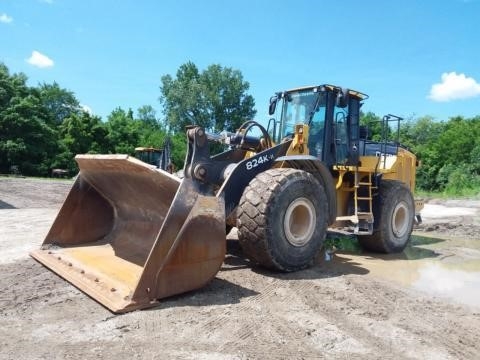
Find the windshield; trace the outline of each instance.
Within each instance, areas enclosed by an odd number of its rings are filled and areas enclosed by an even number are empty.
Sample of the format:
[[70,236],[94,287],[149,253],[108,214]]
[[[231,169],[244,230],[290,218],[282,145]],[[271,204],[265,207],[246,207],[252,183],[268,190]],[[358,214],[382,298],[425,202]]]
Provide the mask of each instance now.
[[285,94],[283,107],[282,108],[282,120],[283,127],[281,132],[284,137],[293,135],[294,125],[296,124],[303,123],[310,124],[313,118],[324,118],[325,110],[325,93],[316,91],[316,89],[310,89],[306,90],[295,91]]

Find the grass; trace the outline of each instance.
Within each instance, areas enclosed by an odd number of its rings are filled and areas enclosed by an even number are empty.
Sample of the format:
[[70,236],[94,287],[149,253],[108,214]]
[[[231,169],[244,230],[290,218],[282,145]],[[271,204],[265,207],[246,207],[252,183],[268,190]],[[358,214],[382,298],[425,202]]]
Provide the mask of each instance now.
[[20,176],[5,174],[0,174],[0,179],[26,179],[31,180],[52,181],[61,181],[70,182],[74,179],[71,177],[64,178],[60,178],[54,177],[56,178],[48,177],[31,176],[27,176],[19,175]]
[[362,248],[357,239],[356,236],[350,236],[337,234],[329,233],[326,238],[324,244],[325,249],[335,249],[349,252],[358,253],[362,252]]
[[429,199],[433,198],[440,199],[466,199],[464,198],[472,199],[476,199],[480,200],[480,187],[470,188],[461,189],[457,191],[428,191],[416,189],[415,193],[415,197]]

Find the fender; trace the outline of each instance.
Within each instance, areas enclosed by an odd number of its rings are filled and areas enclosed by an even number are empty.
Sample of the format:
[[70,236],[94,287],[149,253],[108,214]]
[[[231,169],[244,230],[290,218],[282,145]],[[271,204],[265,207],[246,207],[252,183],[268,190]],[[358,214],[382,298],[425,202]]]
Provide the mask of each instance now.
[[290,140],[260,152],[251,157],[246,158],[235,164],[233,168],[221,186],[217,193],[217,197],[223,196],[225,200],[225,216],[228,218],[237,206],[243,193],[243,192],[253,178],[257,175],[273,167],[275,163],[276,159],[283,156],[287,151],[292,141]]

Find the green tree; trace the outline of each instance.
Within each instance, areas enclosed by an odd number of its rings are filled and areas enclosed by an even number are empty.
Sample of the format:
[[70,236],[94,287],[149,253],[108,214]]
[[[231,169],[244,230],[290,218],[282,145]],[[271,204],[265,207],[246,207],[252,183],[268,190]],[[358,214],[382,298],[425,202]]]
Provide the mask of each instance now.
[[375,141],[380,141],[382,132],[382,128],[381,121],[383,119],[372,112],[365,113],[361,112],[360,115],[360,124],[368,129],[368,137]]
[[59,153],[55,157],[51,167],[56,167],[69,169],[73,173],[78,170],[77,166],[74,160],[75,155],[89,153],[104,153],[110,150],[108,144],[105,140],[107,132],[105,126],[98,116],[93,116],[83,110],[81,113],[72,113],[69,117],[65,118],[60,127]]
[[186,154],[187,143],[185,134],[179,132],[170,137],[171,143],[172,153],[171,155],[173,163],[177,169],[181,169],[184,167],[184,163]]
[[42,105],[37,90],[26,85],[27,78],[23,73],[10,75],[7,67],[0,63],[0,172],[9,172],[11,165],[19,166],[21,172],[26,175],[48,175],[50,162],[57,149],[56,133],[48,124],[48,113]]
[[443,165],[439,161],[437,152],[433,149],[434,143],[438,137],[443,131],[445,123],[436,121],[431,116],[425,116],[417,119],[412,118],[402,124],[400,131],[400,142],[411,150],[417,157],[421,163],[421,167],[417,170],[417,186],[425,190],[435,190],[440,188],[441,184],[445,184],[448,178],[448,174],[449,168],[445,168],[439,176],[439,172]]
[[256,114],[256,110],[254,110],[255,103],[253,97],[247,94],[250,84],[244,80],[240,71],[229,68],[224,68],[218,64],[209,66],[201,75],[201,80],[206,89],[209,105],[207,110],[214,123],[215,131],[220,131],[225,130],[230,131],[234,131],[246,120],[253,119]]
[[470,155],[470,164],[472,164],[472,171],[478,176],[480,176],[480,138],[477,138],[476,142],[474,146]]
[[447,122],[443,130],[432,144],[433,149],[435,149],[437,153],[439,162],[442,163],[457,164],[462,162],[466,162],[470,160],[470,155],[480,134],[480,129],[476,124],[474,120],[465,119],[462,117],[454,117]]
[[61,125],[64,119],[74,114],[78,114],[82,111],[80,105],[73,92],[63,89],[55,82],[52,84],[48,84],[44,83],[39,86],[38,91],[41,102],[48,114],[49,123],[55,125]]
[[433,191],[444,191],[450,194],[458,194],[465,190],[472,189],[478,181],[478,171],[480,167],[478,159],[480,152],[480,118],[467,119],[462,117],[453,117],[446,122],[437,121],[427,116],[409,122],[401,129],[401,142],[411,148],[421,162],[421,166],[417,172],[417,183],[420,188]]
[[194,63],[189,62],[180,66],[176,74],[176,78],[166,75],[162,77],[160,102],[163,106],[169,128],[175,132],[184,130],[185,126],[192,124],[201,126],[210,131],[235,130],[245,121],[254,117],[256,113],[254,109],[254,100],[252,96],[247,94],[249,83],[244,80],[240,71],[218,65],[211,65],[201,74]]
[[475,175],[470,164],[462,163],[454,169],[449,175],[448,182],[444,190],[448,195],[459,195],[470,194],[472,190],[478,189],[480,186],[480,176]]
[[421,152],[432,144],[444,130],[444,123],[436,121],[430,116],[426,116],[416,119],[411,119],[403,124],[402,125],[400,133],[401,137],[400,138],[402,143],[415,150],[415,152]]
[[156,116],[156,112],[151,105],[144,105],[137,110],[137,116],[136,120],[139,131],[139,142],[138,146],[161,148],[164,144],[166,137],[166,133],[161,123]]
[[125,154],[129,154],[133,155],[135,147],[139,145],[140,134],[138,122],[133,119],[133,115],[130,109],[128,112],[119,107],[114,109],[108,117],[105,124],[107,133],[106,136],[106,140],[110,149],[115,153]]
[[137,109],[137,120],[141,122],[144,126],[149,128],[158,130],[162,129],[161,123],[160,122],[157,118],[155,109],[150,105],[144,105]]

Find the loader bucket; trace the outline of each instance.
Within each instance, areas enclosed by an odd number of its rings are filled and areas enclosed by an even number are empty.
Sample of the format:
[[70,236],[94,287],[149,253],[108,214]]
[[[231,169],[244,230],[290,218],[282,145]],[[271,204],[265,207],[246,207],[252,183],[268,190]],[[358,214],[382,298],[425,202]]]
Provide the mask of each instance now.
[[181,180],[166,172],[124,155],[78,155],[76,159],[81,171],[40,249],[32,252],[31,256],[114,312],[119,313],[153,306],[162,298],[202,287],[216,275],[224,259],[225,253],[225,225],[223,200],[212,195],[202,194],[201,187],[189,178]]

